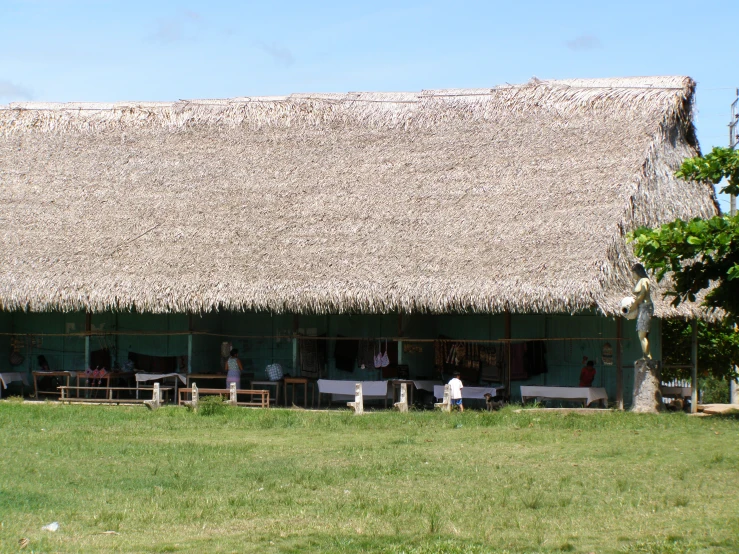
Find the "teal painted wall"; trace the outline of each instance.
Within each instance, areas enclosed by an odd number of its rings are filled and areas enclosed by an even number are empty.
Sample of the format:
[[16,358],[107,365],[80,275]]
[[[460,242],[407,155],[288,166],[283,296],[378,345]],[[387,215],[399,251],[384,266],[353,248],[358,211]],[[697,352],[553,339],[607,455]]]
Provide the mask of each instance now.
[[[188,331],[191,320],[193,331],[206,333],[193,335],[192,372],[221,372],[220,343],[229,340],[238,349],[246,372],[254,374],[255,379],[264,379],[266,365],[279,362],[287,373],[296,374],[293,364],[293,340],[269,336],[291,336],[297,319],[291,314],[245,313],[227,312],[189,316],[182,314],[143,314],[127,313],[92,314],[92,330],[110,334],[91,337],[91,350],[109,347],[114,364],[122,364],[131,352],[156,356],[186,356],[188,352]],[[511,315],[511,339],[566,339],[547,341],[548,373],[523,381],[513,381],[512,395],[518,398],[520,384],[577,385],[583,356],[596,360],[596,385],[606,387],[610,398],[616,399],[616,368],[602,364],[601,349],[607,341],[615,348],[616,320],[595,315],[532,315]],[[301,335],[334,337],[338,335],[370,338],[396,337],[401,334],[406,345],[414,344],[413,339],[432,339],[442,335],[452,339],[490,340],[504,338],[506,318],[502,315],[436,315],[414,314],[354,315],[299,315],[296,328]],[[85,340],[81,337],[57,336],[35,336],[41,334],[65,334],[85,331],[85,314],[80,312],[52,313],[0,312],[0,330],[25,339],[23,369],[29,371],[36,368],[36,356],[45,355],[52,369],[80,371],[85,368]],[[623,321],[624,398],[628,404],[632,394],[634,362],[641,354],[634,321]],[[414,343],[421,348],[419,352],[401,352],[402,362],[409,365],[412,377],[433,377],[434,353],[433,342]],[[338,379],[378,379],[381,373],[373,368],[362,370],[356,367],[350,372],[337,370],[333,357],[336,340],[328,340],[326,377]],[[661,353],[660,321],[655,319],[651,336],[653,355],[658,360]],[[0,353],[4,370],[9,370],[10,337],[4,334],[0,340]],[[398,349],[397,343],[389,343],[389,349]],[[141,332],[160,333],[142,337]],[[174,337],[166,333],[182,333]]]

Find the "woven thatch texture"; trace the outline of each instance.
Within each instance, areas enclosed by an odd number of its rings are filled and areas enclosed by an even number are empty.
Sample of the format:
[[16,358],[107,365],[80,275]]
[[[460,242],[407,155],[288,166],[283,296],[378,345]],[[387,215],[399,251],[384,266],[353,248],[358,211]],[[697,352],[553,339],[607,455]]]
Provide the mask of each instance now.
[[[569,312],[596,307],[611,314],[632,285],[628,267],[633,260],[623,234],[638,224],[717,213],[711,188],[676,181],[672,174],[682,158],[697,153],[691,118],[693,81],[680,77],[653,78],[541,82],[483,90],[425,91],[421,93],[359,93],[142,104],[12,105],[0,110],[0,264],[0,305],[6,309],[89,309],[132,308],[157,312],[222,308],[329,312],[410,310],[451,311]],[[658,315],[688,315],[690,306],[678,314],[659,302]]]

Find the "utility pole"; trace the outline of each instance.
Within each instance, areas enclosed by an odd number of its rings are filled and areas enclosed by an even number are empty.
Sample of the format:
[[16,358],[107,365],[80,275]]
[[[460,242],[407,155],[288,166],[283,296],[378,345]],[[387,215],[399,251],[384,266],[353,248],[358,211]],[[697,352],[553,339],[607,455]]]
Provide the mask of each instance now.
[[[728,126],[729,128],[729,149],[736,149],[739,144],[739,87],[736,91],[736,98],[731,105],[731,118]],[[730,198],[730,215],[732,216],[736,215],[736,196],[732,194]]]
[[[729,148],[736,149],[739,144],[739,87],[736,91],[736,98],[731,105],[731,118],[729,124]],[[735,404],[739,404],[739,383],[733,379],[730,382],[730,403]],[[736,196],[732,194],[730,197],[730,214],[732,217],[736,215]]]

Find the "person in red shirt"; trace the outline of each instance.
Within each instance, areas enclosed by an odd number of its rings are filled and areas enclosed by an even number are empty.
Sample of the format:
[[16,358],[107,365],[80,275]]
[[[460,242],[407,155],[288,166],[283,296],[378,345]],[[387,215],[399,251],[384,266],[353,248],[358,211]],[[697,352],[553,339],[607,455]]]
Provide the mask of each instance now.
[[581,370],[579,385],[581,387],[591,387],[595,377],[596,371],[594,365],[594,361],[590,360]]

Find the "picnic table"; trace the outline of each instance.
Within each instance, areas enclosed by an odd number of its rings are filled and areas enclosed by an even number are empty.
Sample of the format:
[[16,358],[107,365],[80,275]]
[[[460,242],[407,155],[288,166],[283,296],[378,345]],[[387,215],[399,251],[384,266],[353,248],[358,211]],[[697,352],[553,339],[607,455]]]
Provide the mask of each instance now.
[[574,387],[552,386],[520,386],[522,402],[529,398],[581,401],[587,406],[596,401],[602,401],[604,407],[607,407],[608,397],[605,388],[595,387]]
[[26,373],[16,372],[2,372],[0,375],[0,383],[2,386],[0,389],[0,399],[2,396],[2,388],[7,389],[10,382],[19,381],[28,387],[29,383]]
[[358,382],[362,384],[362,393],[365,398],[384,398],[385,402],[385,407],[387,408],[388,391],[389,381],[365,381],[339,380],[319,379],[317,382],[319,393],[319,407],[320,405],[320,394],[329,394],[349,397],[353,399],[355,394],[355,386]]
[[[69,386],[71,375],[72,377],[73,372],[67,371],[33,371],[32,373],[34,384],[34,388],[35,398],[38,399],[38,377],[65,377],[65,385]],[[46,394],[61,396],[61,392],[55,390],[53,391],[42,391]]]
[[177,397],[178,378],[182,384],[187,384],[186,375],[178,373],[167,373],[163,374],[139,372],[135,374],[137,392],[136,393],[136,398],[139,399],[139,383],[143,382],[156,381],[160,379],[172,379],[174,382],[175,397]]
[[[489,394],[494,397],[499,395],[499,391],[504,391],[505,387],[502,385],[495,385],[497,386],[485,387],[478,387],[464,386],[462,389],[462,399],[485,399],[485,394]],[[443,398],[445,385],[434,385],[434,396],[438,399]]]

